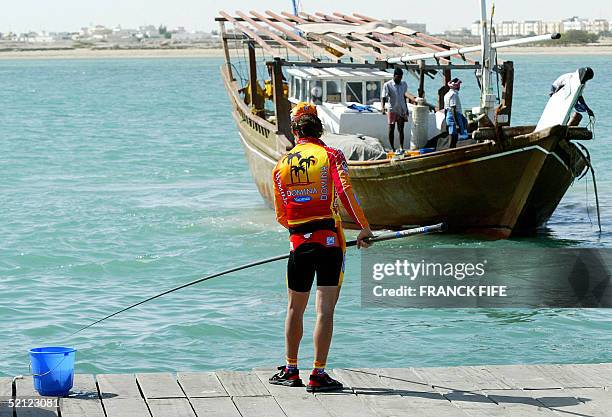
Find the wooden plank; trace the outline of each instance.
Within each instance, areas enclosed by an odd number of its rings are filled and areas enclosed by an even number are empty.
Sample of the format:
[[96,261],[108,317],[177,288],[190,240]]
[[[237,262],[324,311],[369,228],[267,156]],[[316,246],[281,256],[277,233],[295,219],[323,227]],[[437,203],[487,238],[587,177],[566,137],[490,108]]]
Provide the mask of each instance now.
[[145,401],[142,397],[134,374],[109,374],[107,375],[97,375],[96,379],[104,408],[108,417],[137,417],[150,416],[149,410]]
[[506,365],[502,366],[489,366],[483,367],[514,389],[548,389],[563,388],[560,383],[554,380],[540,371],[539,369],[533,366],[521,365]]
[[538,390],[533,393],[535,399],[547,407],[555,411],[565,414],[589,416],[601,416],[601,410],[588,403],[583,402],[576,398],[572,393],[567,390]]
[[456,391],[476,391],[484,388],[495,389],[507,389],[511,388],[510,386],[487,370],[485,367],[441,367],[437,368],[414,368],[414,372],[423,380],[435,387],[437,391],[441,392]]
[[96,379],[102,399],[117,397],[124,398],[141,398],[141,394],[138,385],[137,386],[135,375],[131,374],[102,374],[96,376]]
[[197,417],[192,408],[189,402],[186,398],[163,398],[159,399],[150,399],[147,401],[152,417]]
[[262,396],[258,397],[236,397],[232,399],[242,417],[286,417],[286,414],[282,410],[273,397],[269,396]]
[[334,369],[334,373],[343,384],[357,394],[378,394],[399,395],[399,392],[397,393],[384,384],[378,375],[376,369],[369,369],[365,368],[359,369],[338,368]]
[[170,373],[140,373],[135,376],[142,393],[146,399],[177,398],[185,398],[185,395],[178,383],[175,376]]
[[212,416],[217,417],[242,417],[235,405],[229,397],[210,397],[208,398],[190,398],[190,402],[198,417]]
[[0,377],[0,417],[13,417],[12,407],[9,407],[8,400],[10,400],[12,393],[12,378],[8,377]]
[[247,22],[251,24],[258,32],[263,33],[267,35],[276,41],[281,45],[290,50],[307,61],[312,61],[316,60],[315,58],[303,50],[301,50],[288,42],[273,32],[269,30],[264,26],[257,23],[256,21],[245,14],[239,11],[236,13],[241,17]]
[[111,399],[102,399],[107,417],[147,417],[152,416],[143,398],[113,398]]
[[271,45],[266,42],[258,35],[253,31],[247,27],[237,22],[238,21],[228,14],[222,11],[218,12],[229,21],[232,23],[235,29],[240,31],[248,37],[252,39],[261,46],[262,49],[268,53],[273,57],[280,57],[280,50],[276,51]]
[[61,400],[61,417],[105,417],[105,415],[100,399],[71,398],[65,398]]
[[317,399],[333,417],[359,416],[360,417],[377,417],[378,415],[361,400],[357,395],[349,393],[343,393],[345,394],[331,395],[316,395]]
[[382,368],[377,370],[377,372],[383,384],[391,389],[403,392],[434,392],[433,386],[421,379],[419,375],[415,373],[413,369],[409,368]]
[[451,403],[444,399],[440,400],[432,400],[427,404],[415,404],[412,398],[396,396],[378,395],[365,395],[362,400],[372,409],[375,410],[377,415],[381,417],[411,417],[415,416],[424,417],[466,417],[470,416],[466,412],[451,405]]
[[12,407],[10,407],[8,402],[0,401],[0,417],[13,417],[13,411]]
[[578,389],[569,389],[565,391],[572,395],[580,401],[600,411],[600,415],[612,415],[612,390],[597,388],[582,388]]
[[460,409],[473,417],[490,417],[505,416],[506,414],[505,409],[486,396],[483,392],[478,392],[450,391],[444,394],[445,398],[450,401],[452,405]]
[[302,396],[287,396],[275,397],[276,401],[286,415],[288,417],[333,417],[316,397],[312,395],[304,395]]
[[98,390],[94,376],[90,374],[75,374],[74,377],[73,386],[70,394],[70,398],[98,399],[99,399],[99,395]]
[[228,395],[226,391],[217,377],[214,372],[182,372],[177,374],[177,379],[179,384],[188,397],[192,398],[219,397],[227,397]]
[[10,397],[12,394],[12,378],[8,377],[0,377],[0,397]]
[[601,386],[581,373],[577,372],[568,365],[559,365],[554,364],[550,365],[534,365],[541,373],[559,383],[564,388],[596,388]]
[[558,416],[555,412],[544,406],[545,405],[533,397],[537,395],[538,390],[526,391],[525,390],[487,390],[485,395],[501,406],[505,408],[506,414],[510,417],[539,416],[547,417]]
[[569,365],[569,368],[573,371],[582,375],[589,380],[600,387],[612,387],[612,364],[577,364]]
[[89,374],[75,374],[73,386],[69,397],[62,399],[61,406],[61,413],[62,417],[105,417],[105,415],[99,395],[96,383],[93,375]]
[[33,376],[24,376],[24,378],[16,380],[16,391],[17,397],[26,398],[24,397],[31,398],[42,397],[38,393],[34,388],[33,383]]
[[51,408],[30,407],[26,408],[16,408],[16,417],[56,417],[59,415],[55,407]]
[[271,27],[281,32],[287,36],[299,42],[306,47],[316,51],[321,54],[325,56],[326,55],[334,61],[338,61],[337,57],[324,49],[302,37],[280,25],[267,18],[261,14],[255,11],[250,11],[250,13],[261,21],[265,22]]
[[266,396],[270,394],[266,387],[261,382],[257,376],[252,372],[233,372],[224,371],[218,372],[216,374],[224,388],[230,396]]
[[[343,54],[350,57],[354,59],[358,62],[367,62],[364,58],[343,47],[335,42],[328,41],[329,38],[325,36],[314,34],[307,34],[312,39],[314,39],[324,45],[342,53]],[[266,14],[290,27],[293,31],[294,30],[298,29],[295,23],[290,20],[275,13],[269,10],[266,10]],[[291,15],[291,19],[296,17]],[[284,11],[282,15],[285,15]]]
[[[279,385],[275,385],[269,384],[268,379],[274,374],[279,371],[275,369],[269,368],[271,369],[259,369],[251,371],[258,377],[261,382],[266,388],[270,394],[276,398],[281,397],[312,397],[312,394],[309,394],[305,391],[305,387],[288,387]],[[304,375],[301,375],[302,379],[304,379]]]

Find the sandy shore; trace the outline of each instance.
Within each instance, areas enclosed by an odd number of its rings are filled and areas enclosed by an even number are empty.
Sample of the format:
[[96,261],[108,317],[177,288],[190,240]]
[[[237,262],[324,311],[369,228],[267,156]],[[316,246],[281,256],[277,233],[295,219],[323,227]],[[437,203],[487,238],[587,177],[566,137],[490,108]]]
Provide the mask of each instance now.
[[100,50],[82,49],[60,50],[13,51],[6,51],[0,52],[0,59],[90,59],[131,58],[204,58],[223,57],[223,49],[194,49],[142,49],[120,50]]
[[[14,51],[0,51],[0,59],[98,59],[121,58],[218,58],[223,57],[223,49],[201,49],[191,48],[189,49],[142,49],[120,50],[100,50],[82,49],[60,50]],[[603,45],[599,46],[593,46],[519,47],[507,48],[500,50],[500,56],[507,55],[528,55],[532,54],[545,55],[612,55],[612,45]]]

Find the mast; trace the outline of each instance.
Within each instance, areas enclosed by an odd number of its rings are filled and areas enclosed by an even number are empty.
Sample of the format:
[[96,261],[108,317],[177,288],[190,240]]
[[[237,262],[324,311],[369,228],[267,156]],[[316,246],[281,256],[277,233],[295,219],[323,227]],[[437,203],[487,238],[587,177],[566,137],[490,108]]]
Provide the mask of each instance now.
[[491,84],[492,76],[492,70],[491,47],[489,40],[489,31],[486,4],[486,0],[480,0],[481,12],[481,68],[481,91],[480,114],[487,114],[490,120],[494,120],[494,110],[496,97],[493,93]]
[[292,0],[293,10],[293,14],[296,16],[298,16],[299,12],[299,0]]

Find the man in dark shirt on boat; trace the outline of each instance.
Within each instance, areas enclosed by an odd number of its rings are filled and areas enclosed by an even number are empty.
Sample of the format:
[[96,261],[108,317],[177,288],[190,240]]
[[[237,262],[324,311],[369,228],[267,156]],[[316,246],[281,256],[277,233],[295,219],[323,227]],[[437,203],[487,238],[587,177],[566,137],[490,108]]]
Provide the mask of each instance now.
[[393,79],[386,82],[383,87],[382,110],[383,114],[387,113],[386,104],[388,101],[390,106],[388,113],[388,137],[392,151],[394,148],[394,134],[396,123],[399,136],[400,146],[399,151],[403,153],[404,145],[404,128],[405,124],[408,120],[408,110],[406,96],[408,89],[406,81],[402,81],[403,75],[403,70],[395,67]]
[[278,368],[279,372],[269,379],[270,384],[289,386],[302,386],[297,365],[298,352],[303,330],[303,315],[307,305],[312,284],[316,273],[317,281],[316,309],[317,317],[314,333],[314,368],[306,388],[308,392],[327,391],[342,389],[342,384],[330,377],[324,370],[332,338],[334,311],[343,279],[345,243],[341,220],[337,210],[337,198],[341,202],[353,220],[361,229],[357,239],[357,247],[369,247],[365,239],[372,235],[367,221],[352,190],[346,159],[341,151],[327,146],[320,139],[323,129],[314,104],[300,103],[293,109],[291,126],[297,145],[278,162],[273,172],[274,197],[277,221],[290,231],[290,255],[287,268],[288,307],[285,325],[286,355],[286,365]]

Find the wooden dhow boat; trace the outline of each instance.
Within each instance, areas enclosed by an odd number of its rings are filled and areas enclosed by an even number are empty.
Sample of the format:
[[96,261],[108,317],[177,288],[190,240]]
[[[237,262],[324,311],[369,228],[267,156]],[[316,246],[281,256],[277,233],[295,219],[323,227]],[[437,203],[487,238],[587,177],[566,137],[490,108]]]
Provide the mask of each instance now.
[[[273,205],[272,171],[277,161],[295,146],[290,127],[290,107],[300,101],[312,101],[317,106],[326,131],[323,140],[332,146],[345,147],[353,188],[372,227],[380,229],[446,222],[451,231],[482,234],[504,239],[514,233],[535,230],[548,220],[573,181],[588,169],[589,159],[572,141],[591,139],[588,129],[567,126],[572,108],[586,81],[581,79],[569,98],[543,115],[538,126],[511,126],[514,69],[512,61],[495,64],[495,50],[514,44],[554,39],[559,35],[536,36],[512,41],[493,43],[487,26],[486,7],[482,0],[482,44],[474,47],[464,47],[436,37],[362,15],[255,12],[220,13],[218,18],[225,59],[221,72],[233,109],[233,115],[250,170],[260,193],[268,204]],[[418,79],[418,89],[410,101],[411,118],[406,127],[406,140],[421,148],[433,138],[444,138],[448,135],[439,123],[443,100],[453,71],[478,71],[481,88],[481,107],[472,109],[471,138],[455,148],[416,151],[389,157],[385,114],[380,111],[382,84],[391,78],[395,66],[407,70]],[[441,86],[436,92],[437,106],[426,102],[425,79],[439,77]],[[384,151],[373,158],[364,157],[374,139]],[[499,102],[493,93],[493,80],[497,72],[501,83]],[[343,211],[343,222],[350,228],[354,226]],[[470,53],[479,53],[479,61],[469,58]]]

